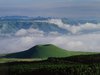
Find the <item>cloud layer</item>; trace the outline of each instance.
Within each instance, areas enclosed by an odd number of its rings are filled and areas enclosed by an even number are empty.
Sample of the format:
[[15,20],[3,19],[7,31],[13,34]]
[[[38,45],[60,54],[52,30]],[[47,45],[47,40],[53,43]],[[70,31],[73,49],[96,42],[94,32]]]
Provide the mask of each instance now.
[[[87,51],[91,52],[92,51],[97,52],[95,51],[100,52],[100,48],[99,43],[100,45],[100,34],[92,34],[76,35],[57,35],[60,33],[54,32],[50,32],[51,35],[46,36],[42,34],[41,31],[38,31],[39,35],[38,36],[33,34],[33,35],[28,33],[24,33],[27,31],[26,29],[26,31],[24,30],[22,29],[18,31],[16,36],[14,37],[6,38],[2,38],[1,36],[0,41],[0,53],[5,53],[16,52],[26,50],[38,44],[48,44],[48,43],[56,45],[62,48],[67,50],[78,51]],[[43,35],[41,37],[40,33],[41,34]],[[18,34],[20,31],[20,35]],[[34,31],[37,32],[37,31],[38,30]],[[22,31],[25,31],[25,32],[24,32]]]
[[61,19],[50,19],[46,21],[39,21],[41,22],[45,22],[53,24],[58,26],[59,27],[68,31],[72,34],[78,34],[85,33],[89,33],[90,31],[90,33],[94,32],[98,32],[100,29],[100,23],[95,24],[93,23],[89,23],[87,22],[83,24],[78,23],[80,24],[76,25],[72,25],[63,23]]
[[[44,22],[51,23],[53,25],[59,26],[58,27],[69,31],[69,34],[67,33],[62,34],[56,31],[51,31],[47,33],[49,34],[44,34],[46,33],[41,30],[37,29],[35,29],[30,27],[29,29],[23,29],[25,28],[19,29],[19,30],[8,37],[1,37],[0,35],[0,54],[5,53],[17,52],[21,51],[26,50],[38,44],[53,44],[58,46],[64,49],[74,51],[79,51],[100,52],[100,24],[98,23],[99,24],[88,23],[75,25],[71,25],[63,23],[61,19],[50,19],[45,21],[41,21],[40,22]],[[38,21],[36,21],[38,22],[40,21]]]

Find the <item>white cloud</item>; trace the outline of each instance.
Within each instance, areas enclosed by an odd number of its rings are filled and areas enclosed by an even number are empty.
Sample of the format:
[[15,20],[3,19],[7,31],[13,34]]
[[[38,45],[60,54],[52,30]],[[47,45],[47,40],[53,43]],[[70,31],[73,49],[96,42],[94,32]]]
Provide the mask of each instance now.
[[69,31],[73,34],[78,34],[83,31],[88,30],[88,31],[91,30],[98,30],[99,29],[100,31],[100,24],[87,23],[83,24],[74,25],[64,24],[61,19],[50,19],[46,22],[54,24],[61,28],[65,29]]
[[100,52],[99,49],[100,51],[100,45],[99,47],[100,42],[99,44],[100,40],[100,33],[99,35],[97,34],[87,34],[83,35],[76,35],[66,36],[62,36],[56,37],[52,43],[67,50],[78,51],[76,50],[81,51],[91,51],[89,52],[93,51],[96,52],[94,51]]
[[18,30],[15,34],[15,36],[43,36],[44,32],[37,29],[31,28],[27,29],[22,29]]
[[100,52],[100,48],[99,43],[100,45],[100,34],[85,34],[83,35],[70,35],[54,36],[38,36],[40,37],[36,36],[26,36],[7,38],[1,38],[0,41],[0,53],[12,52],[16,52],[26,50],[34,46],[34,45],[41,44],[48,44],[48,43],[56,45],[62,48],[67,50],[78,51],[95,51]]
[[56,31],[52,32],[54,31],[50,32],[49,31],[48,36],[60,36],[61,34]]
[[68,46],[72,48],[77,47],[83,46],[83,43],[80,41],[70,41],[68,44]]
[[27,30],[23,29],[21,29],[14,34],[17,36],[25,36],[27,34]]

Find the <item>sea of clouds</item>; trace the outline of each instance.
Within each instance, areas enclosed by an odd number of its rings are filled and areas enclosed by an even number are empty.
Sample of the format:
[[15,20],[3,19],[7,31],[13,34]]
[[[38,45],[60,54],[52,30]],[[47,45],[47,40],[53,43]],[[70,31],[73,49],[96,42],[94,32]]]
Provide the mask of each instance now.
[[61,19],[49,19],[51,20],[41,21],[42,22],[46,22],[57,25],[59,27],[67,30],[71,33],[67,34],[63,34],[56,32],[58,31],[52,32],[52,31],[47,34],[49,35],[45,35],[45,32],[41,31],[42,30],[32,28],[26,29],[21,29],[16,32],[13,36],[5,37],[0,37],[0,53],[7,53],[23,51],[28,49],[36,45],[41,44],[53,44],[67,50],[74,51],[85,51],[92,52],[90,51],[95,52],[100,52],[100,26],[99,22],[98,24],[89,23],[74,25],[64,24]]

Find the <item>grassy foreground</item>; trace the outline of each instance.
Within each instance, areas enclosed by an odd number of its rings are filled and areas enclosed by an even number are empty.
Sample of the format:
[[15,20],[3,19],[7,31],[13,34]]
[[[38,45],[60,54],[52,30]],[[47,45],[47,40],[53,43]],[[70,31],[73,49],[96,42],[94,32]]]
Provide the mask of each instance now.
[[12,62],[0,63],[0,75],[100,75],[100,54],[95,54],[93,55],[81,55],[69,57],[61,58],[48,58],[47,60],[45,59],[46,60],[32,61],[26,61],[27,60],[29,59],[25,59],[25,61],[15,61]]
[[27,62],[36,61],[40,61],[48,59],[46,58],[40,58],[34,59],[36,58],[32,59],[24,59],[12,58],[0,58],[0,63],[4,63],[13,62]]

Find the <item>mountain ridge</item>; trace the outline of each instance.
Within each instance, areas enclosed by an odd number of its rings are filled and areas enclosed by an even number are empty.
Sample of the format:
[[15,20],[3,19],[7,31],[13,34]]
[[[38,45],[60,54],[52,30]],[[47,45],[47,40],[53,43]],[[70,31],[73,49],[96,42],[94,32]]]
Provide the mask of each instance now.
[[46,44],[44,45],[37,45],[27,50],[19,52],[9,54],[5,54],[7,55],[0,57],[3,58],[42,58],[55,57],[65,57],[77,55],[82,55],[80,54],[84,55],[89,54],[94,54],[91,52],[78,52],[65,50],[54,45],[50,44]]

